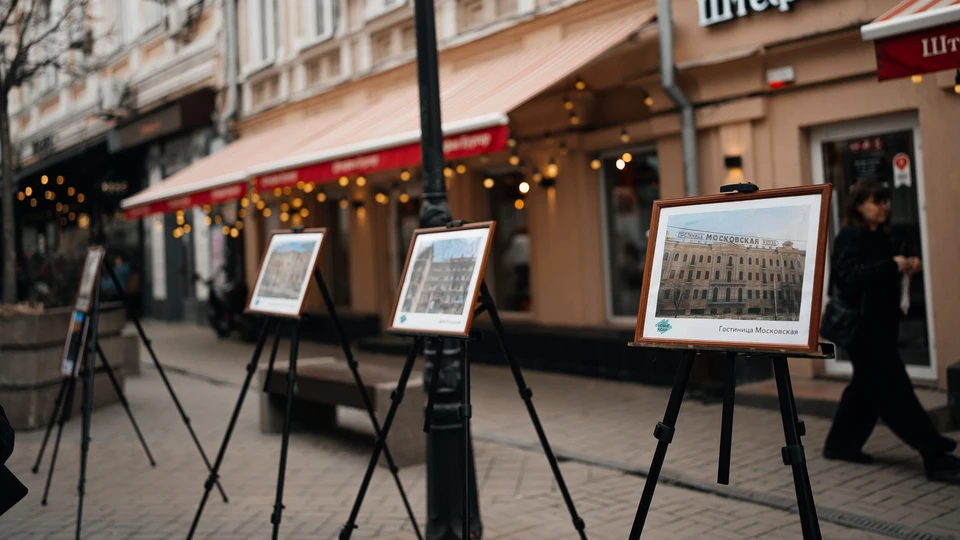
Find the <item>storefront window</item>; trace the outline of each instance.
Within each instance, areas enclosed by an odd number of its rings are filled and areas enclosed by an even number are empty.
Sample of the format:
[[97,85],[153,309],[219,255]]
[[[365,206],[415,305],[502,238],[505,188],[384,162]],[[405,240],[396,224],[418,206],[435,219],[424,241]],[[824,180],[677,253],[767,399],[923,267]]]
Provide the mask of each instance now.
[[[528,181],[521,173],[507,173],[488,177],[494,182],[487,190],[487,217],[497,222],[492,251],[487,267],[487,281],[499,309],[506,311],[528,312],[531,308],[530,272],[529,268],[530,254],[530,243],[525,196],[521,191],[521,184]],[[529,182],[525,189],[534,189]]]
[[626,162],[621,152],[601,160],[601,170],[605,191],[608,249],[608,303],[611,316],[636,316],[639,304],[653,202],[659,198],[659,165],[655,151],[631,152],[631,159]]
[[396,202],[396,228],[397,256],[395,262],[398,277],[395,281],[399,283],[408,254],[414,231],[419,227],[420,216],[419,218],[421,201],[420,196],[412,196],[404,192]]

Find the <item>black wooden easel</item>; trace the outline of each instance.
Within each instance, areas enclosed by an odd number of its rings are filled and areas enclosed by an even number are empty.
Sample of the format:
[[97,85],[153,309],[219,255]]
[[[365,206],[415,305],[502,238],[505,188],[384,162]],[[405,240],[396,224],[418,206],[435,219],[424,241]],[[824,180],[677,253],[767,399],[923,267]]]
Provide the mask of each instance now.
[[[475,318],[484,312],[489,313],[501,350],[510,368],[518,389],[527,409],[579,537],[583,540],[587,540],[584,521],[578,514],[532,401],[533,393],[524,380],[519,362],[512,356],[506,346],[505,332],[493,299],[484,283],[480,285],[479,305],[472,315]],[[405,392],[406,386],[415,361],[425,340],[441,342],[450,336],[427,336],[419,334],[400,334],[414,337],[414,342],[405,360],[397,386],[391,397],[392,401],[349,517],[339,536],[339,540],[349,540],[356,526],[356,521],[364,498],[398,408]],[[471,485],[473,481],[470,464],[471,441],[470,422],[472,411],[470,398],[469,361],[466,353],[460,366],[463,385],[463,392],[460,416],[463,426],[464,440],[463,519],[462,539],[466,540],[470,538]],[[428,399],[425,415],[424,431],[429,431],[430,422],[441,366],[436,366],[428,391]],[[469,338],[456,338],[466,350],[468,343],[479,338],[479,333],[473,332]]]
[[[275,327],[264,390],[271,379],[284,322],[291,322],[291,346],[286,385],[286,399],[279,468],[274,509],[271,518],[273,540],[278,538],[283,508],[283,494],[287,454],[291,424],[291,415],[296,385],[296,365],[298,355],[300,318],[284,318],[269,315],[265,320],[252,357],[246,368],[247,373],[215,462],[204,485],[204,492],[186,540],[193,538],[212,487],[215,483],[247,392],[257,368],[271,325]],[[384,437],[393,416],[388,415],[381,430],[370,399],[365,390],[359,370],[331,297],[320,272],[314,274],[352,374],[379,441]],[[384,454],[418,539],[423,539],[398,473],[399,471],[388,449],[384,448]]]
[[[726,357],[718,474],[718,484],[729,484],[729,477],[735,394],[735,363],[738,357],[760,356],[770,359],[773,365],[786,444],[781,451],[783,463],[792,467],[803,540],[822,540],[801,438],[805,433],[805,425],[798,417],[786,355],[752,351],[726,351]],[[654,436],[658,441],[654,456],[648,473],[635,519],[628,540],[639,540],[662,468],[667,449],[673,438],[677,419],[692,368],[694,359],[699,352],[718,352],[714,350],[694,350],[684,348],[681,353],[681,359],[663,418],[654,429]],[[829,358],[833,357],[833,346],[828,344],[821,344],[822,354],[790,353],[791,357]]]
[[[102,285],[101,274],[98,274],[89,311],[84,316],[81,332],[81,343],[85,343],[86,350],[78,353],[77,365],[69,375],[63,377],[36,461],[32,469],[33,474],[37,473],[54,424],[58,425],[52,456],[41,504],[46,505],[64,426],[72,412],[76,382],[79,377],[82,381],[84,393],[81,402],[82,430],[80,483],[76,538],[80,539],[88,450],[90,437],[89,433],[92,410],[94,373],[98,371],[95,366],[98,356],[102,365],[102,372],[106,373],[122,407],[129,418],[151,466],[155,467],[156,463],[140,430],[117,378],[98,342],[98,324],[101,311],[100,297]],[[130,310],[125,293],[113,269],[104,258],[101,262],[101,269],[106,271],[120,297],[122,303],[133,322],[139,335],[163,381],[206,466],[210,470],[211,465],[192,427],[190,419],[186,414],[167,377],[138,318]],[[218,488],[225,503],[229,500],[218,482]]]

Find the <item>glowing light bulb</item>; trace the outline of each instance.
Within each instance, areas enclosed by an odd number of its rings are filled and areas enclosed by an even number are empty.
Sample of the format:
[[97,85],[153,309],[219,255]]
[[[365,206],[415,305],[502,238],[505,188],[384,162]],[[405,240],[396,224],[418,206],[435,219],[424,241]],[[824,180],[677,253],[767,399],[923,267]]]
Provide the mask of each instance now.
[[508,159],[509,164],[513,166],[517,166],[520,162],[520,158],[516,154],[512,154]]
[[293,209],[294,208],[299,208],[302,206],[303,202],[301,198],[297,197],[292,202]]
[[530,185],[527,181],[523,181],[518,186],[520,193],[524,194],[528,193],[530,189]]
[[572,125],[579,125],[580,123],[580,118],[575,112],[571,111],[569,118],[569,123]]
[[235,228],[232,228],[229,233],[231,238],[237,238],[239,235],[239,230]]
[[495,184],[495,182],[493,178],[487,177],[489,178],[485,178],[483,182],[483,186],[487,189],[492,189]]
[[525,206],[523,199],[516,199],[514,205],[516,210],[522,210]]
[[289,186],[287,186],[283,188],[283,193],[284,195],[288,195],[292,193],[292,188]]
[[916,74],[911,76],[911,80],[914,84],[918,84],[922,83],[923,79],[923,75],[919,74]]
[[449,178],[453,176],[454,172],[452,168],[448,166],[445,166],[443,170],[444,177]]
[[620,139],[621,143],[628,143],[630,140],[630,136],[627,131],[625,127],[621,130]]
[[290,209],[289,204],[285,203],[281,203],[280,208],[281,212],[286,212]]
[[327,196],[324,192],[319,192],[316,196],[317,201],[322,203],[326,201],[327,200]]
[[626,163],[628,163],[632,161],[632,156],[628,151],[621,156],[621,159]]
[[568,97],[564,96],[563,101],[564,110],[565,109],[569,111],[569,110],[573,110],[574,106],[574,102]]
[[309,210],[306,208],[301,208],[299,214],[301,217],[305,218],[309,216]]
[[48,183],[49,179],[47,175],[42,175],[41,178],[41,183],[42,185],[46,185]]
[[338,180],[338,184],[342,187],[346,187],[349,183],[349,178],[346,176],[340,176]]
[[204,220],[206,225],[208,226],[212,224],[213,220],[212,217],[208,216],[206,216]]
[[64,177],[62,175],[58,175],[60,176],[57,176],[56,181],[58,185],[63,185],[65,181]]
[[285,212],[281,212],[280,216],[279,217],[280,221],[286,223],[289,219],[289,213]]
[[405,204],[410,201],[410,196],[406,193],[401,193],[401,194],[398,199],[401,203]]
[[345,199],[344,199],[339,202],[339,207],[342,209],[347,209],[349,205],[348,201]]
[[648,95],[644,98],[644,105],[648,107],[652,107],[654,104],[654,100],[652,96]]
[[22,192],[19,192],[17,196],[19,198],[17,199],[21,201],[25,200],[25,193],[21,191]]
[[189,233],[191,230],[191,225],[189,224],[185,224],[182,228],[184,233]]
[[[241,207],[246,208],[248,207],[250,203],[250,199],[246,197],[243,197],[240,202],[241,206]],[[206,205],[204,209],[205,212],[209,212],[209,205]]]
[[35,198],[31,198],[30,201],[30,206],[32,207],[36,207],[37,205],[37,201]]
[[586,89],[586,83],[580,78],[578,76],[575,82],[575,87],[578,91],[582,91]]
[[402,170],[400,174],[400,179],[405,182],[410,180],[411,176],[411,173],[407,170]]
[[279,197],[283,192],[282,188],[278,187],[277,187],[273,189],[273,195],[277,197]]
[[590,165],[591,169],[595,170],[599,170],[601,168],[602,164],[600,160],[598,159],[595,159],[591,160]]
[[31,187],[30,188],[29,186],[25,188],[24,192],[26,196],[31,196],[33,191]]
[[618,159],[616,162],[616,166],[618,170],[624,170],[624,169],[626,165],[625,161],[622,159]]
[[467,170],[467,166],[461,163],[456,166],[456,172],[459,174],[465,174]]
[[544,173],[546,177],[552,179],[557,177],[559,173],[559,167],[551,157],[549,162],[545,169]]
[[221,230],[224,235],[226,235],[230,234],[230,232],[231,228],[227,225],[224,225]]
[[271,209],[269,207],[262,209],[262,213],[263,217],[268,218],[272,213]]
[[306,184],[303,188],[304,193],[308,194],[312,192],[315,188],[315,184],[311,182],[311,183]]
[[356,184],[358,187],[362,187],[366,185],[367,181],[365,177],[363,176],[358,176],[356,180]]

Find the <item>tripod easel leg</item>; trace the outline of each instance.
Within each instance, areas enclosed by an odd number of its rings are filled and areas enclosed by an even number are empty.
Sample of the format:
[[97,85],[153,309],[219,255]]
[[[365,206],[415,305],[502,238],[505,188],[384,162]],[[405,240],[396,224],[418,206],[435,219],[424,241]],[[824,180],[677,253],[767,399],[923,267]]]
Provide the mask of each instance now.
[[[160,376],[195,444],[202,458],[207,469],[211,472],[211,464],[191,424],[191,420],[187,415],[174,391],[170,382],[152,347],[152,342],[147,336],[137,316],[128,310],[128,315],[134,324],[140,339],[147,350]],[[129,306],[125,292],[110,264],[101,265],[107,272],[124,305]],[[218,479],[217,487],[225,503],[229,501]]]
[[676,422],[690,375],[696,353],[692,351],[684,351],[679,365],[674,384],[662,422],[658,423],[654,431],[654,435],[658,440],[653,460],[645,483],[637,513],[628,540],[639,540],[649,510],[665,457],[667,449],[673,438]]
[[[209,477],[204,484],[204,492],[187,537],[188,540],[193,538],[207,500],[215,482],[219,478],[218,474],[224,458],[226,450],[234,429],[247,392],[255,372],[266,341],[271,320],[267,319],[263,325],[252,357],[246,368],[247,373],[223,440]],[[276,322],[275,345],[279,340],[281,324]],[[276,350],[276,344],[273,349]]]
[[34,465],[32,469],[33,474],[37,474],[45,449],[54,426],[57,422],[58,413],[63,404],[64,398],[67,392],[68,381],[72,378],[64,376],[61,385],[48,423],[46,429],[43,440],[41,445]]
[[365,495],[382,452],[384,448],[398,408],[403,398],[413,366],[419,352],[421,343],[419,338],[415,338],[404,364],[396,388],[391,395],[391,404],[389,408],[379,435],[376,439],[374,450],[365,473],[359,490],[347,522],[343,527],[339,535],[339,540],[350,540],[353,530],[357,528],[356,521]]
[[156,463],[148,447],[140,429],[133,415],[126,398],[121,388],[113,370],[106,358],[99,344],[96,347],[97,352],[119,401],[127,414],[152,467],[156,467]]
[[[376,416],[373,406],[366,391],[359,371],[358,364],[354,356],[332,299],[321,273],[317,270],[315,277],[320,289],[329,314],[333,323],[346,360],[374,430],[375,437],[379,437],[381,433],[381,426]],[[384,455],[399,492],[412,526],[419,540],[423,538],[413,511],[399,476],[399,470],[385,442],[384,447]]]
[[60,412],[60,418],[58,423],[57,434],[55,438],[50,465],[41,502],[42,507],[47,505],[49,491],[58,455],[59,448],[64,426],[71,413],[74,400],[77,377],[76,370],[66,379],[67,391]]
[[724,395],[722,413],[720,448],[718,474],[718,484],[729,485],[731,453],[736,385],[736,353],[727,352],[724,367]]
[[[284,420],[276,496],[274,511],[271,517],[271,522],[273,526],[272,536],[273,540],[278,540],[279,530],[283,508],[283,495],[287,455],[288,451],[294,395],[296,391],[296,369],[299,340],[299,320],[293,326],[291,339],[290,356],[287,374],[286,399],[285,415]],[[271,357],[271,365],[275,359]]]
[[90,435],[96,359],[96,354],[99,349],[98,340],[98,326],[101,289],[99,280],[94,288],[91,313],[89,317],[87,350],[84,355],[84,364],[85,368],[83,389],[84,393],[82,408],[82,431],[80,469],[78,488],[78,504],[76,528],[76,540],[80,540],[81,536],[82,519],[87,465],[87,461],[89,454]]
[[497,309],[485,283],[481,283],[481,295],[494,327],[501,350],[509,365],[520,395],[524,402],[554,476],[562,495],[574,525],[581,539],[586,540],[584,520],[579,516],[572,498],[563,478],[558,462],[548,440],[537,412],[532,401],[533,392],[525,382],[519,363],[509,352],[506,346],[505,331]]
[[[431,429],[435,405],[435,400],[440,378],[441,367],[439,364],[434,367],[428,387],[427,396],[427,402],[424,411],[424,433],[429,433]],[[431,346],[441,348],[442,346],[442,340],[434,340]],[[444,355],[436,355],[439,363],[444,357]]]
[[821,540],[822,538],[804,453],[799,433],[797,416],[787,361],[786,357],[774,357],[773,362],[786,444],[782,451],[783,463],[792,467],[803,538],[805,540]]

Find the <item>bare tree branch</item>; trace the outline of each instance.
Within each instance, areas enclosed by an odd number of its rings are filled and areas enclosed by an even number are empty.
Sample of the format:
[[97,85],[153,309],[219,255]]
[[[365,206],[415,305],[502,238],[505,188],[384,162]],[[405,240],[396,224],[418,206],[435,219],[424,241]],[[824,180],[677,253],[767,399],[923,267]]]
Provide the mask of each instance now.
[[13,14],[15,13],[20,1],[21,0],[11,0],[9,7],[3,15],[0,21],[0,33],[2,33],[7,27]]

